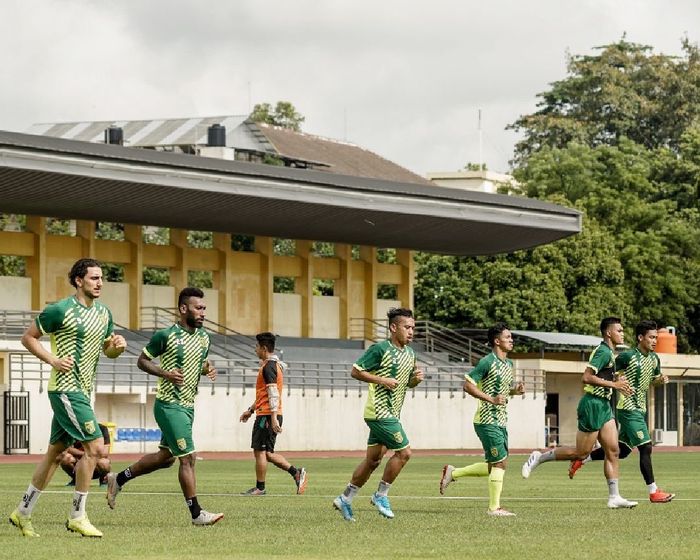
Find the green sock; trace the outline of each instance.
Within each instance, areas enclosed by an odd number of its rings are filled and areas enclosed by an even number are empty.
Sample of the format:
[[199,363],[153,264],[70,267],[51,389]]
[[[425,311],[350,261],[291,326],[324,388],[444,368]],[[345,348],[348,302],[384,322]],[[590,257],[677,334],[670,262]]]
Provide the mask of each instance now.
[[503,481],[505,470],[503,469],[493,467],[488,479],[489,493],[489,509],[494,510],[500,508],[500,496],[502,491]]
[[481,477],[488,476],[488,465],[485,461],[481,463],[477,463],[461,468],[455,469],[452,474],[453,479],[457,479],[463,477]]

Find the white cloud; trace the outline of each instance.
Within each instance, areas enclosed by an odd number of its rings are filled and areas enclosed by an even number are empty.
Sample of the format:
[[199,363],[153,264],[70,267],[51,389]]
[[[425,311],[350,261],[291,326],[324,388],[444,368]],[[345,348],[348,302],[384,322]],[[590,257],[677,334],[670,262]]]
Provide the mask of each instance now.
[[700,21],[700,5],[689,1],[661,2],[636,0],[575,2],[498,0],[486,3],[397,0],[332,0],[216,1],[130,0],[118,2],[15,0],[4,3],[0,31],[0,129],[23,130],[35,122],[197,116],[247,112],[251,102],[291,100],[306,117],[305,130],[332,137],[347,138],[417,172],[453,170],[478,159],[477,109],[483,108],[483,157],[491,169],[503,169],[511,157],[515,135],[503,128],[536,107],[536,94],[565,75],[566,52],[589,53],[593,47],[618,40],[626,31],[628,40],[652,45],[661,52],[676,54],[690,21]]

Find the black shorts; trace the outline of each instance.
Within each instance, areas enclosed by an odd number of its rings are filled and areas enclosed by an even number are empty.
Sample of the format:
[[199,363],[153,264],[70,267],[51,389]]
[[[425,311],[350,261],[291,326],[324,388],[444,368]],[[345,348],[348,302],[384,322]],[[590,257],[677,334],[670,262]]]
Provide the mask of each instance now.
[[[258,451],[266,451],[272,453],[274,450],[277,434],[273,431],[269,415],[255,416],[255,422],[253,427],[251,448]],[[282,427],[283,420],[282,416],[278,415],[277,418],[280,425]]]

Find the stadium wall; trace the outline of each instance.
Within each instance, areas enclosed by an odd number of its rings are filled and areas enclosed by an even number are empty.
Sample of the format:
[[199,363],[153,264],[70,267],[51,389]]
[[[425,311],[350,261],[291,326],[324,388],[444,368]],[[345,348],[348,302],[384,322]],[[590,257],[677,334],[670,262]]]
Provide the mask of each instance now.
[[[367,429],[362,419],[367,390],[359,391],[306,390],[296,389],[283,394],[284,419],[283,432],[278,439],[278,449],[291,451],[322,450],[360,450],[366,447]],[[476,408],[476,400],[464,395],[423,391],[419,388],[408,393],[403,409],[402,420],[413,449],[477,449],[481,446],[473,430],[472,421]],[[228,395],[225,388],[212,387],[209,381],[203,379],[196,402],[194,436],[199,451],[246,451],[250,449],[252,420],[245,424],[239,422],[240,414],[254,402],[254,391],[233,388]],[[134,392],[117,394],[98,393],[95,400],[95,409],[100,422],[112,422],[118,428],[157,428],[152,412],[154,395],[146,393],[145,387],[135,387]],[[511,448],[533,448],[544,446],[544,399],[542,395],[513,398],[509,406],[509,442]],[[30,394],[30,453],[42,453],[46,451],[52,415],[46,392],[39,393],[37,384],[26,384]],[[112,452],[141,452],[156,450],[157,442],[116,441]]]

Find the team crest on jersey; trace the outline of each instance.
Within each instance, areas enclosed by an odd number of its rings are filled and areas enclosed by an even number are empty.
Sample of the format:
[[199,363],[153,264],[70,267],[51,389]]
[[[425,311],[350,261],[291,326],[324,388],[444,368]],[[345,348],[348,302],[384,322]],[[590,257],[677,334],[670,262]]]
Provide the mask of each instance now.
[[644,438],[644,435],[642,431],[637,431],[637,436],[640,440]]
[[498,455],[498,449],[494,447],[492,447],[490,451],[490,452],[493,457],[497,457]]
[[404,439],[403,434],[399,431],[400,432],[395,432],[393,435],[394,440],[398,443],[402,443]]
[[179,449],[181,450],[185,450],[187,446],[186,441],[184,438],[180,438],[176,440],[176,443]]
[[92,420],[84,423],[84,427],[86,432],[91,435],[95,432],[95,426],[93,421]]

